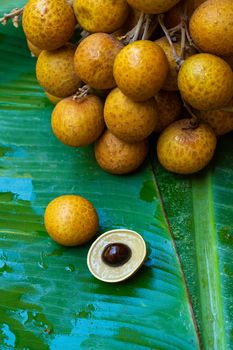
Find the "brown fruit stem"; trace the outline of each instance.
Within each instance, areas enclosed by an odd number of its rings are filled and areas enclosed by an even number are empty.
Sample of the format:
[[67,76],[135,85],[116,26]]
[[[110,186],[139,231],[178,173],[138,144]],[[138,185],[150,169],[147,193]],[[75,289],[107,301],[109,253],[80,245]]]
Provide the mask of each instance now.
[[91,87],[87,85],[82,86],[84,87],[79,88],[77,92],[74,94],[73,99],[74,100],[78,100],[82,98],[87,96],[90,92],[91,91]]
[[158,24],[156,17],[153,15],[145,14],[141,12],[139,19],[135,27],[133,28],[127,33],[123,36],[118,39],[125,45],[127,45],[138,40],[148,40],[151,36],[155,30]]
[[[158,21],[165,35],[172,50],[173,54],[175,60],[177,65],[177,67],[178,71],[180,67],[184,61],[182,58],[183,57],[178,56],[178,55],[172,41],[171,36],[164,23],[163,16],[164,15],[159,15],[158,17]],[[181,52],[183,52],[185,50],[181,48]],[[180,25],[179,27],[181,27]]]
[[1,24],[6,25],[11,18],[14,26],[14,27],[18,28],[20,20],[21,17],[24,9],[24,7],[23,7],[19,9],[18,8],[14,8],[10,13],[6,14],[1,18],[0,19],[0,23],[3,23]]
[[[224,107],[226,108],[222,108],[221,111],[229,112],[233,113],[233,107]],[[233,116],[232,115],[232,117],[233,117]]]
[[184,100],[182,96],[181,97],[182,101],[185,108],[191,116],[190,121],[190,126],[186,128],[182,128],[184,129],[182,130],[195,129],[199,126],[199,120],[198,116],[194,113],[193,112],[191,106]]

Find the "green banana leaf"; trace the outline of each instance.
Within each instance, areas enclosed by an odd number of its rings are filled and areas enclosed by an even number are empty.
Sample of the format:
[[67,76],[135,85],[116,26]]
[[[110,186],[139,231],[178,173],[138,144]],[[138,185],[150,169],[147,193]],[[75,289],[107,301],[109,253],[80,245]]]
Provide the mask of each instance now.
[[[52,134],[50,120],[53,107],[48,101],[35,79],[35,59],[31,57],[21,28],[17,29],[9,24],[0,28],[0,279],[0,349],[35,350],[75,350],[79,349],[128,350],[193,350],[197,349],[222,350],[233,348],[233,282],[233,175],[232,134],[220,139],[216,156],[207,169],[195,176],[183,177],[171,174],[162,169],[155,158],[155,145],[149,158],[137,173],[125,176],[115,176],[103,172],[96,163],[92,147],[75,149],[64,146]],[[90,244],[75,248],[61,247],[48,237],[43,224],[43,212],[49,201],[58,196],[67,193],[81,194],[96,206],[100,219],[99,234],[111,229],[124,228],[136,230],[146,239],[148,255],[144,265],[136,275],[127,281],[119,284],[107,284],[97,280],[91,275],[87,267],[86,258]],[[0,0],[0,14],[22,5],[26,1]]]

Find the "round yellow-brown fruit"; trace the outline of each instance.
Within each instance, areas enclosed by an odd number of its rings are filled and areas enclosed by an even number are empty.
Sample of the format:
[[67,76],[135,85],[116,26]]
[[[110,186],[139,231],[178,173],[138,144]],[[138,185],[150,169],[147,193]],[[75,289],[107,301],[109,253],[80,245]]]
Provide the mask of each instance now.
[[[178,90],[178,85],[177,80],[178,74],[177,67],[177,63],[174,56],[173,51],[166,38],[167,37],[163,37],[159,39],[154,42],[161,47],[165,53],[168,61],[169,67],[169,71],[166,79],[165,82],[162,87],[163,90],[171,91],[175,91]],[[181,43],[179,42],[174,42],[173,45],[175,49],[177,56],[180,57],[181,53]],[[186,58],[190,56],[195,53],[190,49],[185,51],[185,56]]]
[[96,211],[92,204],[86,199],[78,195],[63,195],[52,200],[48,205],[45,211],[44,220],[45,228],[52,239],[58,243],[65,246],[75,246],[87,243],[97,233],[99,224],[98,216]]
[[133,0],[128,0],[126,1],[130,4],[129,5],[136,9],[145,13],[156,14],[164,13],[165,12],[172,8],[175,4],[177,4],[180,0]]
[[107,172],[120,175],[132,172],[138,168],[142,164],[146,157],[148,150],[148,144],[147,139],[137,143],[126,143],[125,141],[121,140],[114,135],[108,130],[107,130],[96,143],[95,148],[95,156],[98,163],[101,168]]
[[98,96],[89,95],[82,98],[76,99],[69,97],[59,102],[55,107],[52,114],[52,129],[56,137],[63,143],[69,146],[78,147],[86,146],[92,143],[100,136],[103,131],[105,126],[103,114],[103,103]]
[[139,142],[148,137],[154,130],[156,126],[158,118],[157,106],[154,97],[144,102],[137,102],[133,101],[126,96],[121,92],[119,88],[115,88],[115,89],[111,91],[106,100],[104,108],[104,118],[108,129],[117,137],[122,140],[130,143]]
[[113,88],[116,84],[113,75],[113,66],[115,58],[123,46],[119,41],[112,36],[108,34],[102,33],[96,33],[89,36],[80,43],[75,53],[74,60],[74,66],[77,73],[80,78],[87,84],[93,88],[98,89],[106,89]]
[[159,133],[176,120],[179,119],[182,107],[181,99],[177,92],[167,91],[161,90],[156,94],[155,99],[157,104],[158,114],[158,122],[154,130],[154,131]]
[[69,41],[73,34],[75,29],[75,17],[72,9],[67,0],[29,0],[24,8],[22,21],[23,25],[23,29],[28,40],[37,47],[44,50],[51,50],[56,49],[64,45],[68,41]]
[[30,51],[33,56],[38,57],[39,55],[42,51],[43,50],[39,48],[34,45],[28,40],[27,39],[27,44]]
[[[229,104],[226,108],[226,110],[201,111],[199,112],[198,117],[205,122],[209,123],[209,124],[212,128],[217,136],[226,134],[227,133],[233,131],[233,99],[232,99]],[[232,111],[227,111],[227,107],[230,109],[231,107]]]
[[199,171],[205,167],[213,157],[217,141],[215,133],[208,124],[201,123],[194,129],[190,123],[190,119],[182,119],[173,123],[162,132],[158,140],[157,147],[157,152],[158,158],[162,166],[169,171],[180,174],[191,174]]
[[233,73],[229,65],[222,59],[214,55],[205,53],[199,53],[201,54],[196,54],[186,59],[182,65],[178,75],[178,86],[182,96],[193,108],[201,110],[213,110],[221,108],[228,104],[233,96]]
[[81,27],[85,30],[91,33],[102,32],[106,33],[110,33],[116,30],[122,26],[126,20],[129,12],[129,6],[125,0],[74,0],[73,5],[75,14],[78,21]]
[[52,95],[45,91],[45,93],[50,102],[55,105],[62,100],[62,99],[63,98]]
[[151,41],[147,40],[139,40],[128,45],[121,50],[116,57],[114,64],[113,71],[114,77],[117,85],[124,94],[133,100],[138,101],[144,101],[154,96],[162,87],[166,79],[168,72],[168,62],[165,53],[158,45]]
[[39,56],[37,61],[36,68],[36,76],[39,83],[46,91],[52,95],[59,97],[65,97],[70,96],[75,93],[82,84],[82,83],[75,71],[73,61],[74,55],[76,48],[73,44],[67,44],[61,48],[54,50],[49,51],[44,49]]
[[210,53],[221,56],[226,55],[233,55],[233,25],[232,21],[233,15],[233,0],[208,0],[199,6],[194,12],[190,19],[189,28],[191,36],[194,42],[199,49],[205,52]]

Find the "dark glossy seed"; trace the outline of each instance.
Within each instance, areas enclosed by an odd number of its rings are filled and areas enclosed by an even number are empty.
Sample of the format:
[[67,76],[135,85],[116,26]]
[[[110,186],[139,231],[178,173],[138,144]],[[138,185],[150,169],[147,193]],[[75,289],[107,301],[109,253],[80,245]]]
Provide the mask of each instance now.
[[102,254],[102,260],[108,265],[114,267],[122,266],[124,264],[131,258],[132,253],[130,248],[126,245],[122,243],[112,243],[108,245],[107,245],[104,250]]

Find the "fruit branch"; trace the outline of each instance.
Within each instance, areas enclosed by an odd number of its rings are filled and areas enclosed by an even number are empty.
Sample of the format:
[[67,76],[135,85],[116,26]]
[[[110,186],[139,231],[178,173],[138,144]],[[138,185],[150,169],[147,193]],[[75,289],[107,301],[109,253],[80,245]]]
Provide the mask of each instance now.
[[[164,23],[163,19],[163,15],[159,15],[158,17],[158,21],[165,35],[172,50],[175,61],[177,65],[178,70],[183,62],[183,61],[182,57],[178,56],[178,55],[172,41],[171,36]],[[181,52],[183,52],[184,49],[181,48]],[[181,26],[178,27],[181,28]]]
[[16,8],[12,10],[11,11],[10,13],[6,14],[1,18],[0,19],[0,23],[3,23],[1,24],[6,25],[11,18],[13,22],[13,25],[17,28],[18,28],[21,16],[23,12],[24,8],[24,7],[20,8]]
[[78,89],[78,90],[73,97],[73,100],[76,101],[87,96],[90,92],[91,89],[89,85],[84,85],[84,86]]
[[151,36],[155,30],[158,24],[158,22],[155,16],[147,14],[145,14],[141,12],[139,19],[135,27],[130,30],[130,31],[120,38],[121,42],[126,45],[130,43],[134,42],[138,40],[148,40]]

